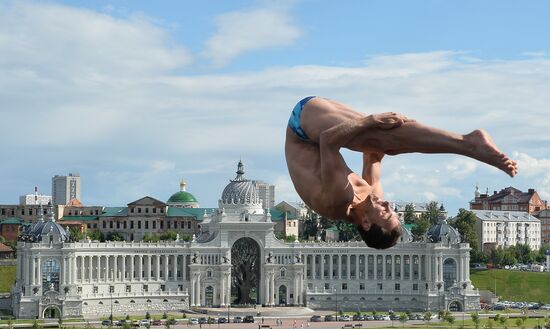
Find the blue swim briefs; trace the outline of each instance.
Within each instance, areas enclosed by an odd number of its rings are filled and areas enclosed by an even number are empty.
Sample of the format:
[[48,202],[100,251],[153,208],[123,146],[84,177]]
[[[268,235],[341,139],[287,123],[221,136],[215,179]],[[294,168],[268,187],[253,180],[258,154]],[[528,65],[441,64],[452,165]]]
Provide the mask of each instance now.
[[305,141],[310,141],[309,137],[306,134],[303,130],[300,125],[300,119],[302,110],[305,105],[308,101],[317,96],[308,96],[297,103],[294,108],[289,119],[288,124],[289,128],[300,138]]

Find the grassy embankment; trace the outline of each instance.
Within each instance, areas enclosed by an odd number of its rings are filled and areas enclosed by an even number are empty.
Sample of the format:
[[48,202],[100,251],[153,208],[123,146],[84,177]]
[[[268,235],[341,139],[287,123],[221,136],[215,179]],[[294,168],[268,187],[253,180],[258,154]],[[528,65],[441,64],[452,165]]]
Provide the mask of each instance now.
[[16,270],[16,266],[10,265],[4,265],[0,266],[0,293],[7,293],[11,291],[11,287],[15,282]]
[[481,290],[489,290],[494,292],[496,283],[496,293],[502,300],[515,301],[522,301],[550,303],[550,273],[546,272],[527,272],[493,269],[491,270],[475,270],[471,272],[471,279],[475,287]]

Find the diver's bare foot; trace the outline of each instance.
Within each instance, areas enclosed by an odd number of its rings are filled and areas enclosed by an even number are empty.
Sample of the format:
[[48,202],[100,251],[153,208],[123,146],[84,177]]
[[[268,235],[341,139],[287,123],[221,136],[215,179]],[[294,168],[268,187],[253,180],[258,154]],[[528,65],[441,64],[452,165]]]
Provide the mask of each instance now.
[[483,162],[502,170],[512,177],[514,177],[518,170],[517,163],[509,158],[506,154],[502,153],[496,146],[488,133],[483,130],[476,130],[471,133],[464,136],[465,141],[469,142],[472,147],[472,157]]

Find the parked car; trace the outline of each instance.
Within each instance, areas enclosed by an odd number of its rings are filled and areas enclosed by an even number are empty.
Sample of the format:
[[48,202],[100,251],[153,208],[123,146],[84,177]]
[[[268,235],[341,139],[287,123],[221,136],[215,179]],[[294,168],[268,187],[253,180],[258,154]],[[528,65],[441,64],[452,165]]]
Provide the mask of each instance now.
[[208,323],[208,319],[205,317],[201,317],[198,319],[198,323],[201,324],[206,324]]
[[396,314],[392,314],[389,316],[390,320],[399,320],[400,318],[400,316]]
[[344,315],[338,316],[338,321],[343,321],[348,322],[346,321],[351,321],[351,317],[349,315],[345,314]]
[[254,323],[254,316],[250,315],[248,315],[244,317],[243,322],[244,323]]
[[391,320],[390,316],[388,315],[383,315],[382,318],[382,320],[388,321]]
[[150,326],[150,320],[146,319],[141,319],[139,322],[139,326]]
[[122,326],[122,323],[121,325],[120,320],[114,320],[113,323],[114,326]]
[[369,321],[375,320],[374,316],[372,315],[365,315],[364,318],[364,320]]
[[352,319],[355,321],[364,321],[364,316],[360,314],[355,314]]
[[101,323],[102,326],[111,326],[111,321],[109,320],[103,320]]
[[207,322],[209,324],[213,324],[217,322],[217,319],[216,319],[212,317],[208,317]]
[[336,317],[333,315],[326,315],[324,319],[325,322],[334,321],[336,321]]
[[190,324],[199,324],[199,320],[196,318],[190,318],[188,322]]
[[233,323],[242,323],[243,321],[242,317],[238,316],[237,316],[235,317],[234,318]]
[[310,318],[310,322],[322,322],[322,317],[318,315],[314,315]]
[[228,321],[228,319],[224,317],[220,317],[219,319],[218,317],[218,323],[227,323]]

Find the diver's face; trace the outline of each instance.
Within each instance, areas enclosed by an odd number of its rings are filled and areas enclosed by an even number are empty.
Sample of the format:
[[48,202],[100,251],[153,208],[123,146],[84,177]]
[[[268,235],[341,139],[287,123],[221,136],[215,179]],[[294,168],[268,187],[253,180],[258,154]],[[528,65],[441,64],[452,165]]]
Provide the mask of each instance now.
[[365,218],[362,220],[368,222],[362,227],[367,231],[371,225],[376,224],[382,228],[390,231],[400,224],[399,222],[397,214],[391,210],[390,206],[388,201],[384,201],[376,196],[369,195],[365,201]]

